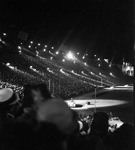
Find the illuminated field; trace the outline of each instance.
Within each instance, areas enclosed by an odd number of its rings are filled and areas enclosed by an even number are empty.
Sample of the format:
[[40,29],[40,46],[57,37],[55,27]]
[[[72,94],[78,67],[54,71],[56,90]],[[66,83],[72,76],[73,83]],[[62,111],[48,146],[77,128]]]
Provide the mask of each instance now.
[[[82,105],[82,107],[77,107],[73,108],[72,106],[72,109],[79,110],[83,110],[92,108],[97,107],[95,108],[105,107],[109,107],[113,106],[122,105],[128,103],[125,101],[107,99],[109,100],[99,99],[98,99],[95,101],[94,99],[90,100],[82,100],[78,99],[80,100],[74,100],[74,103],[80,105]],[[69,106],[73,105],[72,104],[71,100],[68,100],[66,101]],[[89,105],[85,102],[90,102],[90,105]]]

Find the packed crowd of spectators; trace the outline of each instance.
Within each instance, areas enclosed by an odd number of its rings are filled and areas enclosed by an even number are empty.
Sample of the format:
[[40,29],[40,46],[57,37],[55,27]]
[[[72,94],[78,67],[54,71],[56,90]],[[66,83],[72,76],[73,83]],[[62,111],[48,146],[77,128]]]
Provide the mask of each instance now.
[[[3,150],[35,150],[85,150],[89,149],[94,150],[133,150],[133,124],[123,123],[118,126],[115,123],[115,128],[110,124],[109,120],[113,118],[113,114],[107,114],[104,112],[97,112],[92,115],[86,115],[84,116],[80,115],[75,111],[70,108],[64,100],[60,98],[56,98],[52,97],[45,83],[38,83],[34,84],[28,84],[23,90],[23,95],[21,98],[18,93],[14,92],[11,88],[4,88],[0,89],[0,148]],[[114,130],[110,130],[111,127]]]

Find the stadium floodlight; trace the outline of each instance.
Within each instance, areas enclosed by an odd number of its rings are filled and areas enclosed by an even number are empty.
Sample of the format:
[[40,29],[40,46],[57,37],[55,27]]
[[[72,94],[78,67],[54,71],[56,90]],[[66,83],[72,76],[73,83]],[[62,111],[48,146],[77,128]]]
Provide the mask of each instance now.
[[109,67],[111,67],[111,64],[109,64]]
[[75,57],[71,51],[69,51],[66,56],[68,58],[66,59],[73,60],[75,59]]
[[10,66],[10,63],[6,63],[6,66]]
[[108,59],[104,59],[104,60],[107,64],[109,62]]
[[56,51],[57,56],[59,53],[59,51]]
[[85,56],[81,57],[84,59],[85,59]]
[[21,50],[21,46],[17,46],[19,47],[17,48]]
[[74,70],[70,71],[73,73],[74,73]]
[[86,66],[87,64],[85,61],[84,65]]
[[112,73],[109,74],[112,76]]
[[114,77],[116,77],[112,74],[114,73],[110,73],[111,76]]
[[60,72],[63,72],[63,69],[60,69]]
[[4,36],[6,36],[6,33],[3,33]]

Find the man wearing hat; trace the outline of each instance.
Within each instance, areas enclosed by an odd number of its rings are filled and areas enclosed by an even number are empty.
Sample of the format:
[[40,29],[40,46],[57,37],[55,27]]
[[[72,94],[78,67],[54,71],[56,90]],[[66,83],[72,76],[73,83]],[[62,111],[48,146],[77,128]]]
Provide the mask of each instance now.
[[6,120],[10,118],[12,118],[13,120],[15,113],[14,115],[16,106],[17,105],[19,100],[19,96],[15,93],[14,92],[11,88],[4,88],[0,90],[0,121]]

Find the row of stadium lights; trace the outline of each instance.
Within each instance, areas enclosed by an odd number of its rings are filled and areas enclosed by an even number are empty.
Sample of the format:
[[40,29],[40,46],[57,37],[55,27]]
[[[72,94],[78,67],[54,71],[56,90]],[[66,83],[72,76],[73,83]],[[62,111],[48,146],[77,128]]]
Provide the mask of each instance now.
[[[44,49],[48,47],[47,46],[46,44],[45,47],[43,50],[45,53],[46,50],[47,49]],[[3,36],[6,36],[8,34],[4,33],[3,32]],[[33,44],[33,41],[30,41],[30,44]],[[57,50],[56,52],[57,56],[59,53]],[[38,42],[38,46],[41,46],[40,42],[39,44]],[[18,45],[18,49],[21,49],[20,45],[19,47]],[[29,45],[28,48],[31,48],[31,45]],[[78,55],[81,53],[77,52],[77,56]],[[85,59],[85,56],[83,56],[82,59]],[[53,58],[54,57],[50,57],[51,61]],[[101,65],[102,64],[98,64],[99,68]],[[100,58],[96,59],[99,61],[100,61]],[[65,59],[61,60],[64,62],[65,62]],[[86,61],[84,64],[85,65],[87,65]],[[51,47],[51,49],[54,49],[54,47]],[[111,67],[111,64],[109,64],[109,67]],[[107,63],[109,62],[104,59]],[[97,57],[95,54],[94,57]],[[88,54],[85,55],[88,56]],[[35,48],[37,48],[36,46]],[[22,46],[22,43],[21,44]],[[20,52],[21,52],[21,51],[20,50]],[[37,53],[38,55],[38,52]],[[75,62],[75,61],[74,60],[74,62]]]
[[[43,46],[45,47],[43,50],[43,52],[46,52],[47,45]],[[86,54],[81,58],[84,59],[85,59],[86,56],[88,56],[88,54]],[[37,52],[36,50],[36,56],[40,55],[39,54],[38,50]],[[59,51],[56,51],[55,54],[58,55],[59,53]],[[104,59],[105,62],[110,63],[106,60],[108,59]],[[33,44],[33,41],[30,41],[30,44]],[[28,45],[28,48],[31,48],[31,45]],[[53,57],[50,57],[50,60],[53,60]],[[102,59],[98,58],[96,59],[99,61]],[[65,59],[62,59],[62,62],[65,62]],[[101,64],[98,64],[98,67],[101,67]],[[36,45],[41,46],[41,44],[39,43]],[[84,65],[87,66],[87,64],[85,61]],[[77,52],[77,56],[78,55],[81,53]],[[51,49],[54,49],[54,47],[51,47]],[[97,55],[94,55],[94,57],[97,57]],[[111,67],[111,64],[109,64],[109,67]],[[3,35],[7,35],[5,34],[3,33]],[[75,65],[75,61],[73,61],[74,63]],[[38,48],[36,47],[35,47],[36,49]],[[22,44],[22,43],[21,42],[21,44]],[[21,52],[21,51],[20,50],[20,52]],[[49,50],[49,52],[50,52],[50,51]]]
[[[40,52],[36,51],[36,56],[40,55],[39,54],[39,53]],[[60,54],[58,53],[60,52],[56,51],[56,55]],[[87,63],[85,61],[84,65],[87,66]],[[53,60],[53,57],[50,57],[50,60]],[[62,59],[62,62],[65,62],[65,59]],[[101,67],[101,64],[98,64],[98,67]],[[18,49],[21,49],[20,45],[19,47],[18,45]],[[43,49],[44,53],[46,50],[47,49]],[[99,58],[96,60],[100,61],[100,58]],[[109,64],[109,67],[111,67],[111,64]],[[104,60],[108,63],[105,58]],[[21,53],[21,50],[18,52]],[[79,52],[76,53],[79,55]],[[74,63],[75,65],[75,61],[73,61]],[[47,47],[46,44],[45,47]],[[54,47],[51,48],[54,49]],[[93,56],[96,57],[96,55]],[[84,55],[83,58],[84,60]],[[88,55],[87,53],[86,55]],[[50,52],[50,51],[49,50],[49,52]]]
[[[21,47],[19,46],[18,45],[19,53],[21,53]],[[42,50],[45,52],[47,47],[47,45],[44,46],[46,47]],[[56,55],[60,54],[59,53],[59,51],[56,51]],[[5,33],[3,33],[3,36],[7,36],[7,34]],[[37,50],[36,53],[37,57],[39,53]],[[82,59],[86,59],[85,58],[85,54],[82,58]],[[110,63],[105,59],[103,60],[108,63]],[[116,77],[111,73],[109,74],[114,77]],[[85,61],[84,65],[87,66],[87,64]],[[38,46],[41,46],[40,42],[39,44],[38,42]],[[31,44],[33,44],[33,41],[30,41]],[[29,45],[28,48],[31,48],[31,45]],[[81,53],[77,52],[77,56],[78,55]],[[51,61],[53,58],[54,57],[50,57]],[[65,62],[65,59],[62,59],[63,62]],[[101,65],[102,64],[98,64],[99,68]],[[96,59],[99,61],[100,61],[100,58]],[[54,49],[54,47],[51,47],[51,49]],[[94,57],[97,57],[97,55],[94,55]],[[109,64],[109,67],[111,67],[111,64]],[[89,55],[87,54],[86,54],[87,57]],[[38,48],[36,47],[35,47],[36,49]],[[21,44],[22,46],[22,43]],[[75,64],[75,61],[74,62]]]
[[[46,50],[47,49],[44,49],[48,47],[47,46],[46,44],[45,47],[43,50],[45,53]],[[3,36],[7,36],[7,35],[4,31]],[[30,44],[33,44],[33,41],[30,41]],[[56,52],[57,56],[59,53],[57,50]],[[38,42],[38,46],[41,46],[40,42],[39,44]],[[28,48],[31,48],[31,45],[29,45]],[[85,56],[83,56],[82,59],[85,59]],[[51,49],[54,49],[54,47],[51,47]],[[79,52],[77,52],[77,55],[79,55]],[[98,58],[98,61],[100,61],[100,58]],[[109,67],[111,67],[111,64],[109,64]],[[98,64],[99,67],[102,65]],[[97,57],[95,54],[94,57]],[[50,59],[52,60],[52,56]],[[88,56],[88,54],[85,55]],[[85,63],[84,63],[85,65],[87,64]],[[63,61],[64,63],[64,58]],[[108,63],[107,60],[106,62]],[[35,48],[37,48],[36,46]],[[21,44],[22,46],[22,43]],[[21,51],[20,50],[20,52],[21,52]],[[105,60],[105,59],[104,58],[104,60]]]

